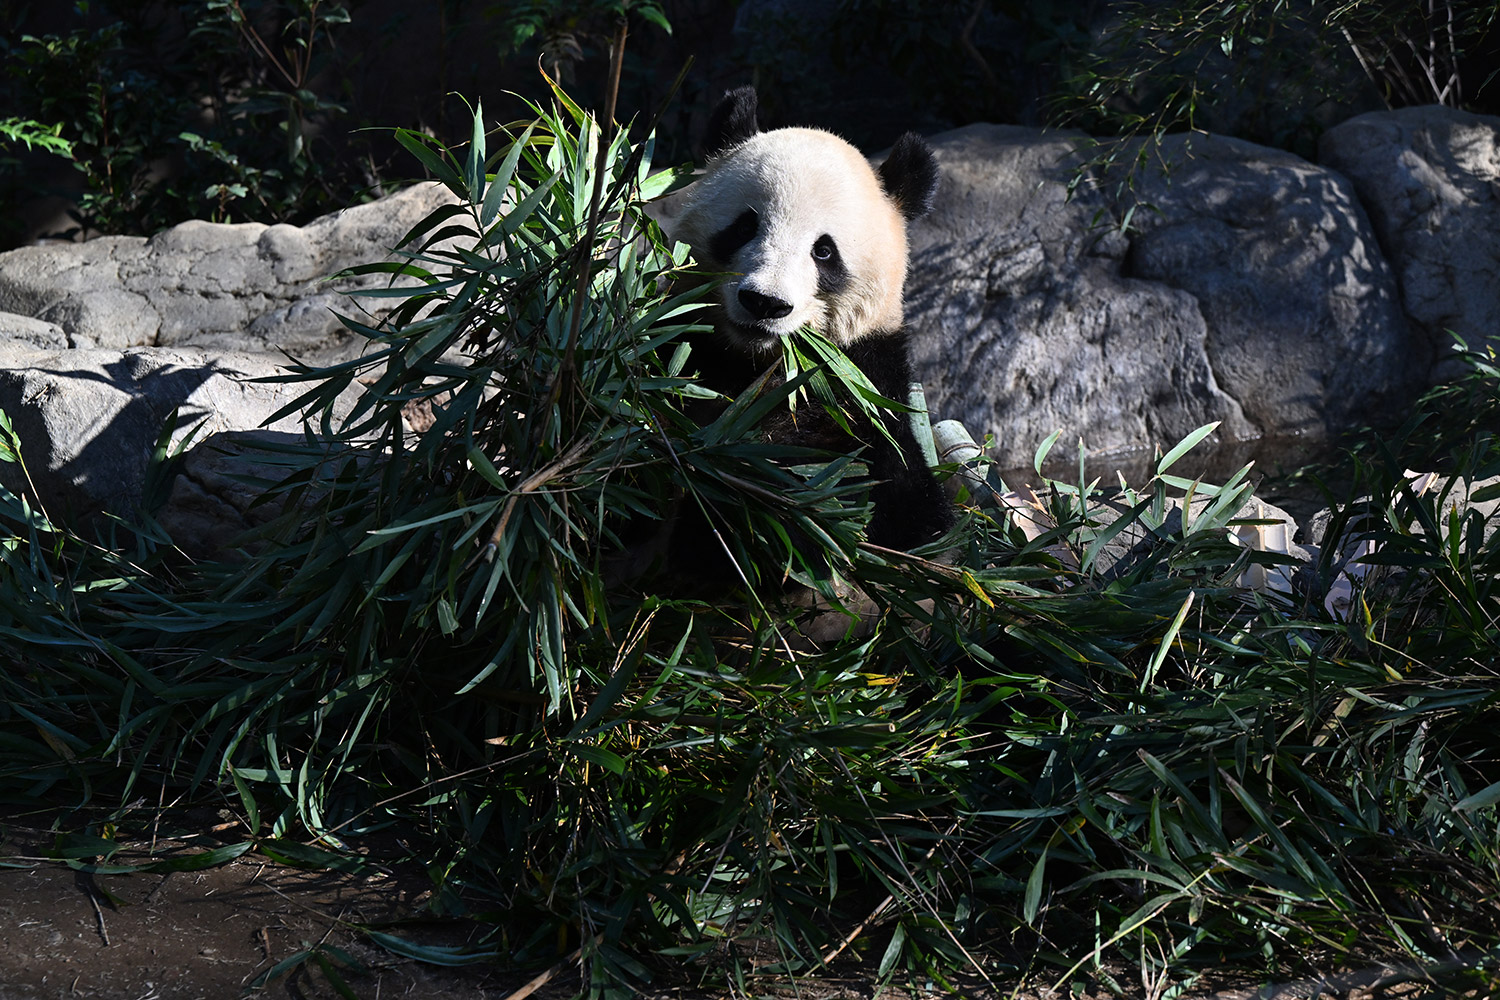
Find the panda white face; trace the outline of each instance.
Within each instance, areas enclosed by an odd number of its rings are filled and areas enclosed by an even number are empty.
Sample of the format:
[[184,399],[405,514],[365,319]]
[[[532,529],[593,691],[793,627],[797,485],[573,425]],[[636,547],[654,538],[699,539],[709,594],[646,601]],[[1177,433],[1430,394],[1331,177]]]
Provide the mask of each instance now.
[[807,324],[843,347],[871,332],[896,330],[902,323],[902,289],[908,264],[904,211],[856,148],[830,133],[812,129],[789,128],[751,134],[710,162],[707,172],[689,192],[671,235],[690,245],[701,265],[730,275],[722,286],[717,329],[746,350],[761,351],[776,347],[779,339]]

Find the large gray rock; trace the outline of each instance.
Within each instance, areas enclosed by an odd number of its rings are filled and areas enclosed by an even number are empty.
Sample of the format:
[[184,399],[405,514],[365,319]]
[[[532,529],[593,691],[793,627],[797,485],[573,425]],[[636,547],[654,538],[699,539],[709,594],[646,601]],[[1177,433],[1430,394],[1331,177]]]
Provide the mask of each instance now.
[[1180,436],[1201,423],[1222,419],[1229,436],[1253,433],[1235,401],[1219,389],[1204,352],[1205,326],[1189,297],[1178,289],[1124,279],[1120,262],[1129,244],[1108,228],[1112,220],[1097,197],[1068,198],[1068,185],[1080,163],[1074,152],[1075,136],[1018,127],[974,125],[932,139],[943,175],[934,212],[910,227],[912,265],[907,280],[907,321],[913,333],[913,357],[934,415],[962,420],[972,433],[996,435],[993,454],[1003,466],[1029,465],[1033,449],[1054,430],[1085,436],[1091,448],[1112,451],[1147,447],[1152,441]]
[[1319,162],[1350,177],[1374,224],[1376,233],[1399,279],[1405,309],[1439,359],[1452,347],[1451,330],[1475,348],[1500,339],[1500,120],[1436,105],[1362,114],[1326,132],[1319,144]]
[[[1410,336],[1396,303],[1396,288],[1347,180],[1291,155],[1218,137],[1167,138],[1158,156],[1144,158],[1129,181],[1088,171],[1079,185],[1082,135],[976,124],[931,139],[944,175],[934,213],[912,226],[908,305],[916,365],[935,415],[963,420],[972,432],[996,434],[995,455],[1003,465],[1028,465],[1033,450],[1053,429],[1084,438],[1092,452],[1119,452],[1172,444],[1200,424],[1220,420],[1220,440],[1326,433],[1376,416],[1413,389]],[[1118,149],[1118,162],[1132,162],[1139,146]]]
[[266,488],[285,479],[292,470],[276,459],[286,457],[285,449],[302,444],[301,435],[271,430],[248,430],[213,433],[180,455],[164,501],[155,513],[155,519],[179,549],[196,558],[229,555],[227,549],[252,529],[261,527],[286,511],[281,498],[266,501]]
[[1204,348],[1221,387],[1239,402],[1261,435],[1329,433],[1383,418],[1390,403],[1407,401],[1420,382],[1411,362],[1422,353],[1401,312],[1396,282],[1347,179],[1293,155],[1222,136],[1169,136],[1140,172],[1124,208],[1134,208],[1135,234],[1125,264],[1127,275],[1181,289],[1192,295],[1210,332]]
[[[175,411],[177,423],[170,442],[176,447],[191,430],[198,441],[220,432],[260,427],[272,414],[296,397],[305,386],[253,382],[249,380],[281,373],[273,358],[186,349],[157,348],[40,350],[13,344],[0,346],[0,409],[10,416],[35,488],[35,496],[16,464],[0,464],[0,485],[40,501],[50,515],[67,523],[102,510],[129,517],[141,502],[146,470],[155,444]],[[293,414],[266,425],[268,430],[290,434],[300,432],[301,421]]]
[[69,346],[67,335],[60,327],[53,323],[9,312],[0,312],[0,342],[18,342],[40,348],[62,349]]
[[452,196],[438,184],[421,184],[376,201],[321,218],[305,226],[187,222],[150,237],[106,237],[79,244],[52,244],[20,248],[0,255],[0,309],[47,323],[64,332],[67,346],[121,349],[140,346],[191,347],[274,353],[284,350],[312,361],[334,360],[357,352],[364,343],[339,325],[333,310],[356,314],[361,306],[339,293],[384,282],[382,275],[330,285],[323,279],[348,266],[382,260],[413,225]]

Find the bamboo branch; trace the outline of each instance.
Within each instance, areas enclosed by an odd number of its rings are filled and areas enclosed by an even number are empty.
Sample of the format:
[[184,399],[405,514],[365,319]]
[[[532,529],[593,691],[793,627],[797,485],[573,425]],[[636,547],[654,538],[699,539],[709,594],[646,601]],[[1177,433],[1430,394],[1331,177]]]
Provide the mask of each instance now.
[[559,378],[554,384],[554,402],[560,392],[562,381],[574,376],[576,347],[580,334],[584,301],[591,276],[594,244],[597,235],[599,208],[603,187],[609,146],[613,138],[610,129],[619,127],[614,122],[628,23],[623,16],[619,19],[611,47],[610,87],[607,94],[605,114],[599,125],[595,162],[595,170],[585,233],[583,261],[577,279],[567,345]]

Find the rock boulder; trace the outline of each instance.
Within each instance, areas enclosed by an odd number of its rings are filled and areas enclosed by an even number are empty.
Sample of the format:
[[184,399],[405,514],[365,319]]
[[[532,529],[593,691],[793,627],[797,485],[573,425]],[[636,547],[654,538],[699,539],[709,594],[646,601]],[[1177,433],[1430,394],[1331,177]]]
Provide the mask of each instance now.
[[1436,357],[1448,353],[1455,333],[1473,348],[1500,340],[1500,119],[1436,105],[1362,114],[1331,129],[1320,139],[1319,162],[1349,177],[1374,223],[1375,232],[1400,282],[1402,305]]
[[151,237],[104,237],[83,243],[30,246],[0,254],[0,309],[51,325],[62,332],[66,346],[80,348],[191,347],[242,352],[291,353],[312,361],[336,360],[358,352],[364,341],[347,333],[333,312],[358,312],[358,303],[339,294],[352,288],[379,284],[386,279],[377,275],[331,285],[324,280],[344,268],[383,259],[413,225],[452,196],[438,184],[412,186],[383,199],[320,218],[305,226],[186,222]]
[[[932,139],[943,176],[935,211],[912,226],[908,308],[916,365],[935,415],[962,420],[974,433],[993,433],[1001,465],[1028,465],[1035,446],[1054,430],[1083,437],[1093,452],[1120,452],[1171,445],[1195,427],[1218,419],[1220,440],[1326,433],[1365,419],[1414,390],[1410,337],[1397,305],[1395,284],[1347,180],[1288,154],[1217,136],[1170,137],[1144,157],[1140,145],[1099,146],[1080,134],[976,124]],[[1136,164],[1130,173],[1094,166],[1112,152],[1112,162]]]
[[[101,511],[128,517],[140,506],[148,466],[155,444],[175,415],[175,428],[168,443],[175,448],[192,431],[197,442],[221,432],[261,427],[286,434],[300,433],[301,423],[295,414],[264,423],[299,393],[291,386],[251,380],[283,373],[272,357],[184,349],[146,348],[47,351],[13,344],[0,347],[0,409],[9,415],[20,442],[38,500],[50,515],[68,524]],[[16,464],[0,464],[0,484],[15,493],[32,491]]]

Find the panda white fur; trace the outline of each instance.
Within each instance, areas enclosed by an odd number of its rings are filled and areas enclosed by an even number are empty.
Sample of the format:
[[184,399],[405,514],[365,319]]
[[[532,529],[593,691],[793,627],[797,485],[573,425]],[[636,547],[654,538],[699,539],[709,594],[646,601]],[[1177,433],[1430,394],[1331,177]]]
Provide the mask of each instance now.
[[[781,353],[779,339],[808,324],[839,346],[885,397],[905,401],[911,376],[902,300],[907,264],[906,223],[930,209],[938,178],[936,162],[924,141],[914,133],[903,134],[877,172],[854,146],[829,132],[806,128],[758,129],[756,91],[746,86],[727,93],[710,117],[707,170],[688,192],[670,235],[689,245],[703,267],[730,275],[721,286],[712,335],[694,340],[692,361],[706,385],[732,397],[747,388]],[[874,513],[868,531],[871,542],[905,550],[940,536],[953,523],[949,502],[927,467],[906,418],[893,415],[889,424],[896,448],[871,426],[853,424],[855,440],[823,413],[806,406],[769,419],[763,429],[769,439],[846,453],[862,447],[873,478]]]

